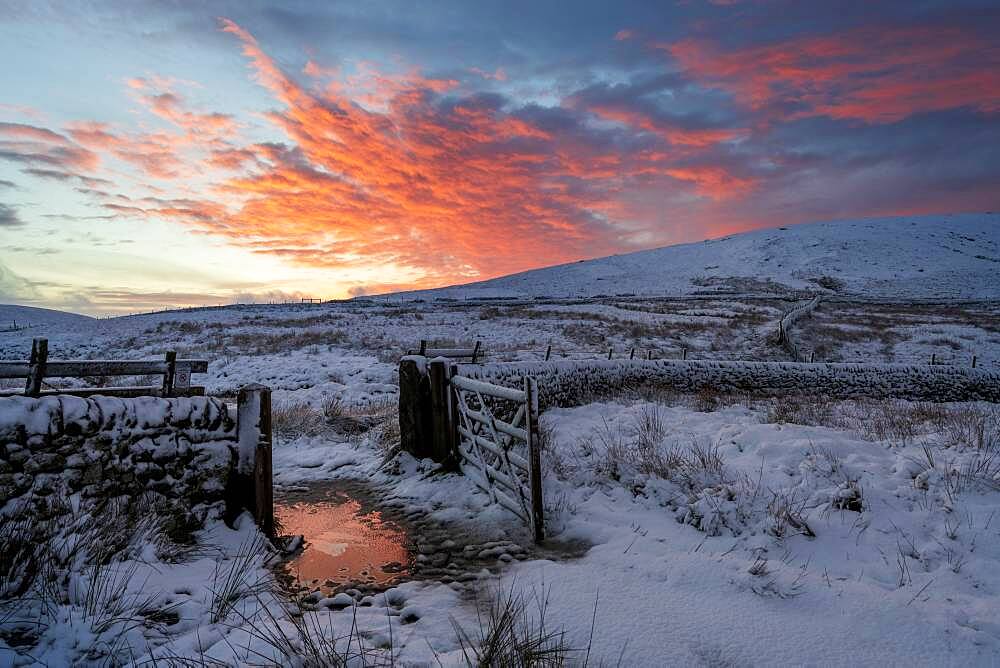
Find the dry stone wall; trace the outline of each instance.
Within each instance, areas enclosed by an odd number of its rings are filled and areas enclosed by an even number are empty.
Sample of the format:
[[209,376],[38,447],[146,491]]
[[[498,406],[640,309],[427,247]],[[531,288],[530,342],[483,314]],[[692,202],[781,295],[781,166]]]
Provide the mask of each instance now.
[[984,401],[1000,403],[1000,373],[971,368],[939,365],[807,364],[775,362],[647,360],[609,361],[562,361],[460,365],[458,371],[461,375],[519,388],[522,376],[537,378],[540,405],[544,407],[579,405],[621,389],[653,387],[685,392],[711,391],[745,393],[761,396],[808,395],[837,399],[862,398],[895,398],[919,401]]
[[150,397],[126,399],[99,396],[83,398],[62,395],[37,398],[20,397],[0,398],[0,516],[17,503],[36,503],[40,508],[50,495],[78,496],[82,501],[154,492],[202,522],[210,515],[218,516],[225,511],[226,490],[236,463],[236,424],[225,404],[213,398],[199,397],[165,399]]

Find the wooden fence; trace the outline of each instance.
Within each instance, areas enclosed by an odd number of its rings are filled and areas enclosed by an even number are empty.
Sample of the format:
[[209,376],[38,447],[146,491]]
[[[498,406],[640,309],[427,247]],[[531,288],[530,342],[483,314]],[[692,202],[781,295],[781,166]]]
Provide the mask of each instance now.
[[481,341],[476,341],[473,347],[469,348],[462,348],[458,347],[452,348],[431,348],[426,340],[421,340],[418,348],[406,352],[407,355],[417,355],[428,358],[444,357],[454,359],[464,360],[466,359],[471,363],[475,363],[479,360],[482,353]]
[[[668,354],[676,355],[680,359],[687,359],[688,351],[687,347],[647,349],[632,347],[615,348],[612,344],[606,348],[594,349],[562,349],[547,345],[545,349],[521,349],[515,350],[505,349],[494,354],[520,354],[525,353],[535,356],[544,361],[548,361],[556,357],[568,358],[572,356],[585,356],[597,359],[642,359],[661,359]],[[480,341],[476,341],[473,347],[431,348],[426,340],[421,340],[419,348],[407,350],[405,355],[416,355],[428,358],[443,357],[474,364],[485,361],[486,352]]]
[[[33,340],[30,359],[26,361],[0,361],[0,379],[25,379],[24,390],[0,390],[0,396],[19,394],[36,397],[57,394],[68,394],[78,396],[102,395],[124,397],[149,396],[173,397],[178,396],[199,396],[204,394],[204,387],[191,385],[191,374],[207,372],[208,361],[198,359],[178,359],[175,351],[167,351],[162,360],[70,360],[48,359],[48,339],[38,338]],[[46,378],[89,378],[152,376],[162,376],[161,384],[114,387],[58,388],[49,385],[47,389],[42,389]]]

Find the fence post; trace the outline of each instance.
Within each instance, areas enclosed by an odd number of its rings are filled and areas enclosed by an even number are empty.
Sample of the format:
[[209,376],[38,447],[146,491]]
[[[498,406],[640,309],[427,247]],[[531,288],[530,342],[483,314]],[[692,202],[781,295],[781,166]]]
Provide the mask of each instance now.
[[451,404],[449,396],[448,369],[444,360],[433,360],[429,365],[431,421],[431,440],[430,455],[433,460],[442,463],[449,462],[452,454],[451,445],[452,440],[450,415]]
[[450,438],[449,449],[452,464],[456,470],[459,469],[461,460],[460,453],[460,438],[459,427],[460,421],[458,400],[457,393],[451,390],[451,386],[450,379],[458,373],[458,369],[457,365],[453,364],[448,369],[448,401],[449,434]]
[[531,500],[531,521],[534,537],[534,541],[539,544],[544,538],[544,511],[541,474],[540,449],[540,443],[537,420],[538,412],[538,406],[537,385],[535,379],[525,376],[524,381],[525,402],[526,400],[525,422],[527,438]]
[[425,340],[421,340],[420,342],[420,346],[418,354],[421,356],[424,356],[426,352],[427,346],[427,341]]
[[430,446],[432,435],[429,382],[424,366],[426,359],[403,358],[399,365],[399,415],[401,448],[418,459],[430,456]]
[[936,364],[936,354],[933,354],[932,352],[932,357],[931,364],[934,365]]
[[163,376],[162,397],[169,397],[173,396],[175,375],[176,371],[176,359],[177,355],[176,351],[169,351],[165,353],[166,370]]
[[972,360],[972,368],[976,368],[977,362],[977,356],[973,355]]
[[476,363],[479,352],[480,351],[481,341],[477,340],[474,347],[473,352],[471,359],[471,363],[474,364]]
[[25,394],[32,397],[37,397],[40,395],[42,382],[44,378],[48,352],[48,341],[44,338],[35,338],[32,342],[32,349],[29,362],[29,374],[26,381]]
[[687,356],[687,348],[685,347],[686,348],[682,348],[682,360],[686,360]]
[[547,347],[545,355],[545,361],[549,361],[551,353],[552,348],[550,343]]
[[608,361],[612,359],[613,351],[613,346],[611,347],[609,347],[608,357]]
[[629,358],[630,360],[634,359],[635,355],[635,347],[631,348]]
[[231,500],[231,515],[243,509],[251,511],[261,531],[270,536],[274,533],[272,454],[271,390],[263,385],[251,384],[239,389],[237,401],[237,466],[234,475],[236,479]]

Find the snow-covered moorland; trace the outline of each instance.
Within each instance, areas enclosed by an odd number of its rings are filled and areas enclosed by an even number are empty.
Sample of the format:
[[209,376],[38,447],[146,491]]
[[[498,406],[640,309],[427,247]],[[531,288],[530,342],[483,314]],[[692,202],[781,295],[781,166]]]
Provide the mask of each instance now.
[[834,221],[767,229],[697,242],[543,268],[480,282],[405,294],[409,297],[427,299],[489,297],[591,297],[599,295],[682,295],[700,291],[771,292],[778,290],[832,291],[871,297],[918,298],[998,298],[1000,287],[996,277],[1000,260],[1000,213],[937,215]]
[[[781,290],[762,294],[749,294],[438,301],[359,300],[318,305],[248,305],[97,320],[38,316],[14,306],[2,312],[32,327],[1,334],[0,359],[25,359],[32,337],[47,336],[52,358],[154,356],[169,350],[210,360],[208,374],[193,381],[228,399],[245,383],[261,382],[274,388],[276,498],[342,484],[359,485],[409,532],[413,569],[384,592],[357,586],[287,588],[271,567],[287,556],[266,544],[249,519],[179,533],[155,517],[147,500],[111,499],[100,514],[56,497],[71,520],[34,527],[50,538],[28,546],[16,542],[26,524],[40,522],[1,506],[0,542],[26,551],[0,550],[0,664],[278,665],[460,665],[497,662],[498,652],[573,664],[664,665],[846,664],[987,665],[1000,661],[1000,517],[1000,408],[986,403],[941,404],[790,397],[762,399],[705,392],[692,395],[617,386],[583,406],[549,408],[541,417],[548,540],[537,548],[517,518],[495,506],[466,479],[398,451],[396,360],[424,339],[437,346],[482,341],[487,360],[539,361],[550,346],[553,359],[628,357],[777,360],[790,359],[774,335],[780,316],[802,300]],[[829,298],[796,325],[797,344],[825,361],[972,364],[995,371],[1000,363],[1000,308],[989,299],[998,279],[978,273],[964,282],[963,300],[934,303],[852,297],[835,282],[808,282]],[[36,565],[35,589],[13,595],[28,552]],[[307,541],[305,550],[332,549]]]

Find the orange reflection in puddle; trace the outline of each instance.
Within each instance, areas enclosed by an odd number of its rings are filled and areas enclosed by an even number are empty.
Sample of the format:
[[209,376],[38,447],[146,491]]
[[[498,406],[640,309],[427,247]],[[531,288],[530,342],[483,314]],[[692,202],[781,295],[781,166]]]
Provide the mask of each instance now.
[[407,574],[410,555],[406,548],[406,534],[400,527],[384,520],[378,511],[364,512],[360,503],[346,496],[338,495],[334,499],[318,501],[275,502],[275,514],[286,534],[304,534],[306,548],[286,565],[288,572],[305,584],[318,580],[321,585],[329,580],[339,585],[349,582],[365,582],[376,585],[385,585],[396,581]]

